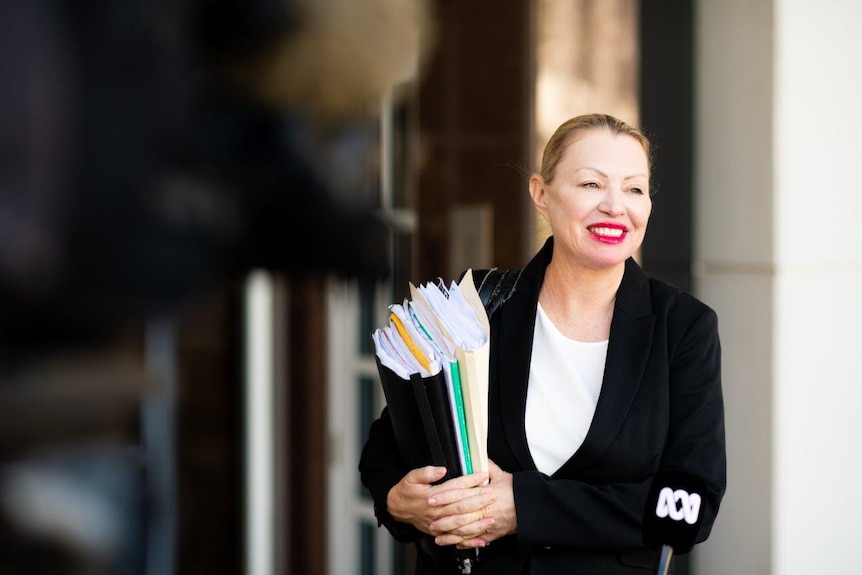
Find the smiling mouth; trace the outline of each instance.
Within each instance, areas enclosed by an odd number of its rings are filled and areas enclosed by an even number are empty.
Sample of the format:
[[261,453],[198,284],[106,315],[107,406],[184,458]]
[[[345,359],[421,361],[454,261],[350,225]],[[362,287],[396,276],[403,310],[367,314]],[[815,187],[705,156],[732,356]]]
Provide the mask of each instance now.
[[598,226],[595,226],[587,228],[590,233],[597,236],[609,238],[621,238],[628,231],[622,228]]

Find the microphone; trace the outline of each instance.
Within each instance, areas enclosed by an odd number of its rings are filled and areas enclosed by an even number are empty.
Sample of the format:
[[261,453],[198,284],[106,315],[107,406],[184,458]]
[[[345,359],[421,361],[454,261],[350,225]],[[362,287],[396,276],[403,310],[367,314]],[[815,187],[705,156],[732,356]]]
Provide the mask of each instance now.
[[456,549],[456,555],[459,572],[463,575],[472,575],[475,566],[478,562],[478,556],[479,554],[478,549]]
[[683,554],[689,551],[693,546],[702,522],[702,504],[707,491],[707,482],[701,478],[683,471],[664,469],[658,471],[653,479],[646,503],[643,520],[643,538],[647,546],[653,548],[662,547],[657,574],[667,575],[673,554]]

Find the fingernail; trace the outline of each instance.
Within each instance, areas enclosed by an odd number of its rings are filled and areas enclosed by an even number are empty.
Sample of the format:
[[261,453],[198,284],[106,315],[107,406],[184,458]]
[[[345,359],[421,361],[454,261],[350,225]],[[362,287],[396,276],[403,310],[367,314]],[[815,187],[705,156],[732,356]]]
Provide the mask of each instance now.
[[437,503],[437,499],[434,497],[430,498],[429,497],[428,504],[430,505],[434,505]]

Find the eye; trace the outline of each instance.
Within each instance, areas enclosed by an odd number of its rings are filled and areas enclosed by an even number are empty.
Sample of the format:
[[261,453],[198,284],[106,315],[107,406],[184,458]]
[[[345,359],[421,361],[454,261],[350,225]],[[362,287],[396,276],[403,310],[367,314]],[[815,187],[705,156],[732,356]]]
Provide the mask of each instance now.
[[639,187],[631,187],[629,191],[634,194],[637,195],[643,195],[644,193],[643,189]]
[[598,183],[592,181],[588,181],[581,184],[581,186],[586,188],[593,189],[598,189]]

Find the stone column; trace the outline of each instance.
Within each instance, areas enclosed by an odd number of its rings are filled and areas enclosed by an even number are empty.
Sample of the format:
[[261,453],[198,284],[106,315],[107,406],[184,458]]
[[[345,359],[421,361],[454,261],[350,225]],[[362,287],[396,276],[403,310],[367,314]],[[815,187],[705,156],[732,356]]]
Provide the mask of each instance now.
[[862,118],[855,111],[862,96],[862,37],[853,29],[862,19],[862,4],[838,0],[811,3],[788,0],[699,0],[696,5],[696,41],[695,282],[698,295],[718,310],[723,347],[729,465],[727,496],[711,539],[695,552],[697,575],[736,573],[759,574],[849,573],[858,568],[858,518],[862,512],[862,499],[851,496],[862,470],[862,432],[856,424],[862,407],[862,377],[857,360],[862,351],[862,255],[855,222],[862,210],[859,161],[862,156]]

